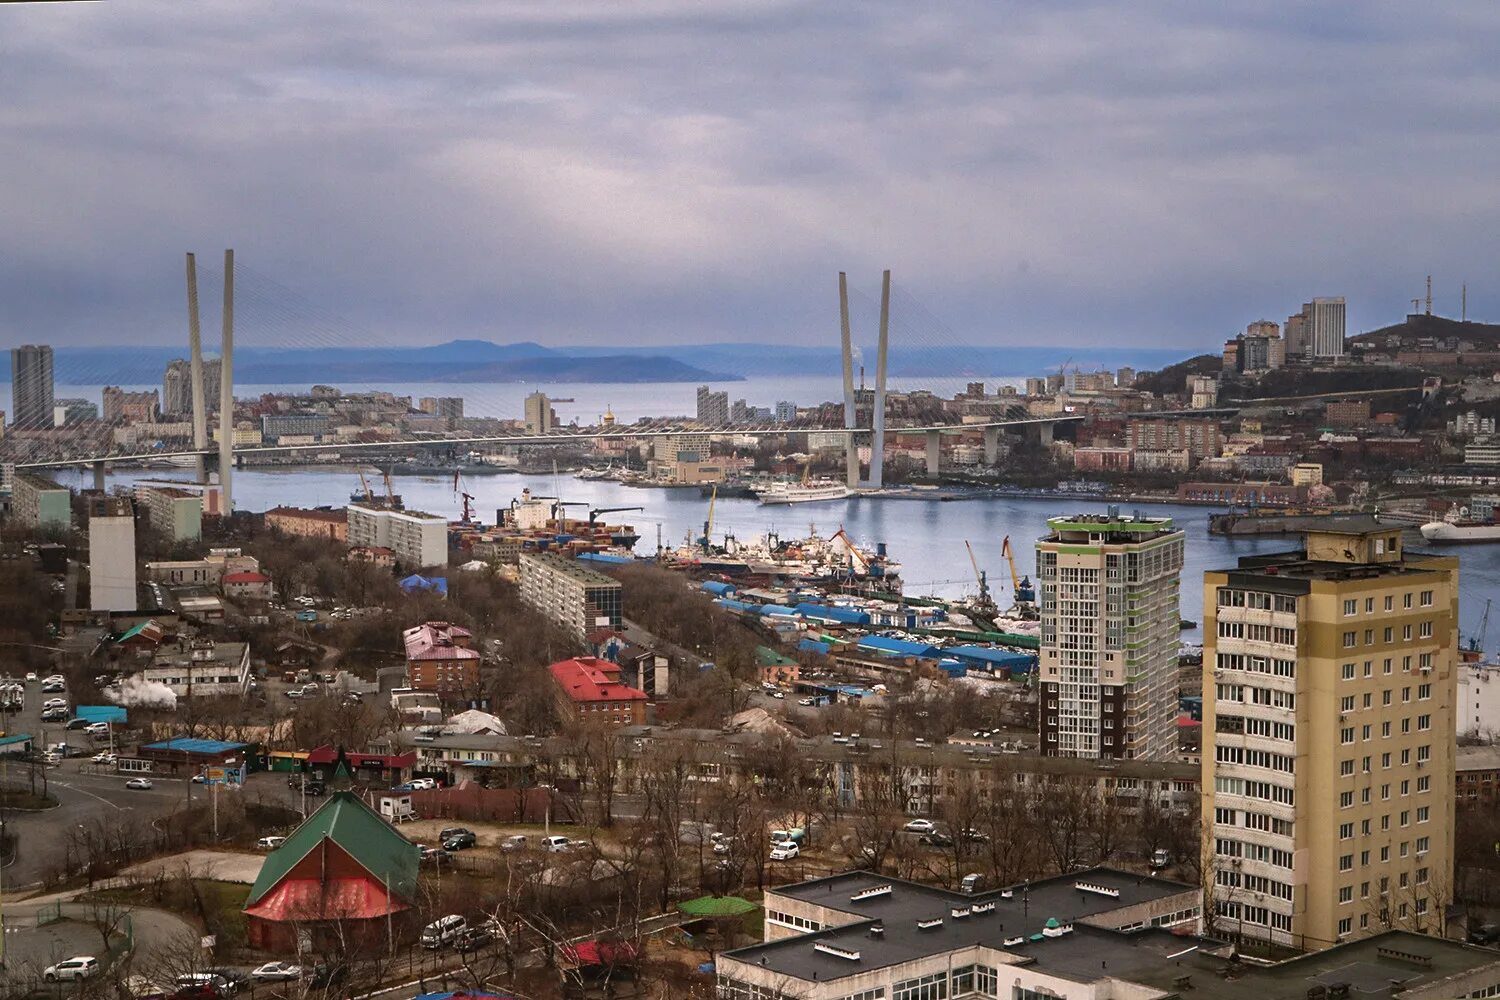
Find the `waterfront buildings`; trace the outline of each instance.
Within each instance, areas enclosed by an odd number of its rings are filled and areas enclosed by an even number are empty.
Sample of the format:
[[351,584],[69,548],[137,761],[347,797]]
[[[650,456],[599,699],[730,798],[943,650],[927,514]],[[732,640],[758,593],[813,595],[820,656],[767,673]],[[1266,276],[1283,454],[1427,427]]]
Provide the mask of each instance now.
[[306,439],[310,442],[320,440],[329,433],[330,425],[328,417],[322,413],[295,412],[287,413],[265,414],[261,416],[260,434],[263,441],[274,443],[279,443],[288,438]]
[[1190,419],[1133,419],[1126,424],[1130,451],[1151,450],[1187,450],[1193,463],[1205,458],[1218,456],[1223,450],[1222,432],[1218,421],[1213,419],[1194,418]]
[[136,565],[134,508],[131,501],[124,497],[93,498],[90,502],[88,522],[90,609],[94,611],[122,612],[135,610],[138,605]]
[[[164,371],[161,408],[163,414],[181,417],[190,416],[192,405],[191,367],[189,360],[175,359],[168,363]],[[202,361],[205,408],[207,412],[217,412],[221,393],[222,375],[222,361],[217,358]]]
[[521,597],[523,601],[580,638],[599,627],[618,629],[622,626],[622,589],[619,581],[555,553],[523,553],[519,555]]
[[160,414],[158,394],[156,390],[142,391],[127,391],[115,386],[105,386],[102,391],[102,419],[108,423],[148,423],[156,421]]
[[64,427],[97,420],[99,416],[98,406],[86,399],[74,398],[56,399],[53,408],[52,427]]
[[1042,750],[1049,755],[1167,760],[1176,754],[1177,650],[1179,631],[1178,591],[1185,537],[1169,518],[1119,514],[1113,507],[1108,514],[1049,518],[1049,533],[1036,542],[1041,617],[1039,730]]
[[153,528],[172,542],[200,539],[202,532],[202,495],[179,488],[168,486],[149,486],[138,488],[137,497],[144,503],[149,521]]
[[1203,779],[1204,869],[1218,929],[1312,950],[1392,928],[1426,931],[1441,927],[1454,896],[1453,861],[1457,560],[1403,552],[1401,526],[1368,514],[1328,517],[1306,533],[1301,550],[1242,558],[1236,567],[1208,572],[1204,580]]
[[441,696],[460,696],[475,692],[479,685],[480,653],[472,648],[472,632],[448,622],[427,622],[402,632],[407,668],[408,685],[412,690],[437,692]]
[[797,406],[795,402],[787,401],[778,401],[774,407],[774,418],[777,423],[788,423],[796,421],[797,417]]
[[413,510],[398,510],[366,503],[354,503],[347,507],[347,543],[352,546],[384,547],[392,550],[398,563],[407,570],[447,565],[447,521],[435,515]]
[[53,426],[54,388],[53,349],[46,345],[25,345],[11,350],[12,375],[12,426],[27,429],[41,429]]
[[575,721],[614,728],[642,724],[646,721],[645,712],[648,697],[645,692],[628,686],[621,681],[621,668],[619,664],[589,656],[553,663],[548,669],[571,705]]
[[349,517],[343,509],[307,509],[281,506],[267,510],[264,516],[265,524],[269,529],[287,534],[311,537],[323,537],[342,542],[347,540]]
[[419,400],[418,408],[424,413],[452,420],[462,419],[464,415],[464,399],[460,397],[424,397]]
[[33,473],[19,473],[14,476],[12,488],[12,513],[18,523],[24,527],[67,529],[72,524],[71,491],[54,481]]
[[526,434],[543,434],[551,432],[557,426],[557,417],[548,397],[538,390],[528,395],[524,403],[524,419]]
[[730,418],[729,397],[727,391],[714,392],[708,385],[700,385],[696,392],[696,418],[699,423],[714,426],[728,425]]

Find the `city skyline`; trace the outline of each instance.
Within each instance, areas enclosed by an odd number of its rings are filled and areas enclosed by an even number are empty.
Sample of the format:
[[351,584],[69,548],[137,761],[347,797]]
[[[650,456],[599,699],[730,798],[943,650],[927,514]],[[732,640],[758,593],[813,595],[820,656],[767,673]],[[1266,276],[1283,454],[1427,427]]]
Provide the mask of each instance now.
[[[878,5],[840,13],[786,3],[714,11],[665,2],[623,11],[606,5],[355,12],[320,6],[256,11],[229,5],[10,5],[0,55],[22,71],[0,129],[18,156],[1,203],[11,220],[0,277],[0,333],[10,344],[167,343],[183,325],[180,252],[233,244],[252,268],[381,343],[468,337],[570,344],[798,341],[835,328],[832,279],[841,268],[869,299],[881,267],[959,342],[1035,344],[1066,336],[1087,347],[1140,338],[1186,351],[1320,296],[1346,296],[1351,333],[1398,318],[1432,272],[1439,311],[1457,315],[1460,282],[1469,282],[1469,316],[1497,318],[1478,266],[1493,224],[1483,193],[1491,157],[1494,11],[1471,4],[1412,20],[1396,7],[1282,15],[1245,5],[1171,10],[964,6],[910,20],[908,9]],[[307,330],[265,331],[260,343],[288,343]]]

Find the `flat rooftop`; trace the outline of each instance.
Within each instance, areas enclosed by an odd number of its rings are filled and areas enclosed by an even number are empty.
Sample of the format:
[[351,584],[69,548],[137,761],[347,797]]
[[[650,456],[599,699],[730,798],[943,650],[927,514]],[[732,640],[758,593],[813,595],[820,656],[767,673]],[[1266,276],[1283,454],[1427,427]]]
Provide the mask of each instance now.
[[[775,889],[776,894],[849,913],[849,925],[729,952],[734,959],[802,980],[834,979],[979,945],[1030,957],[1044,970],[1086,981],[1099,977],[1099,961],[1111,962],[1108,974],[1119,975],[1115,963],[1141,953],[1142,943],[1156,938],[1157,934],[1129,935],[1085,926],[1075,922],[1122,908],[1195,891],[1192,885],[1104,868],[1095,868],[1022,886],[969,895],[858,871]],[[1149,964],[1159,964],[1168,953],[1190,946],[1192,941],[1163,931],[1161,947],[1148,946]],[[861,955],[856,961],[812,948],[815,941]],[[1072,930],[1053,938],[1042,934],[1050,919]],[[860,894],[888,886],[890,890],[857,899]],[[877,938],[870,930],[877,924],[884,930]],[[966,916],[954,916],[954,910],[970,910]],[[977,905],[986,910],[975,914],[970,908]],[[918,922],[940,921],[921,928]]]
[[[1298,550],[1241,557],[1236,567],[1209,571],[1229,574],[1231,586],[1236,585],[1236,576],[1249,586],[1289,593],[1306,593],[1311,581],[1340,581],[1432,573],[1438,569],[1431,564],[1443,558],[1424,552],[1406,552],[1399,560],[1383,562],[1332,562],[1308,559],[1305,550]],[[1278,580],[1284,581],[1279,587],[1273,583]]]
[[530,563],[538,564],[576,579],[589,586],[600,587],[621,587],[620,583],[612,577],[589,568],[570,558],[551,552],[532,553],[522,552],[519,559],[523,565]]

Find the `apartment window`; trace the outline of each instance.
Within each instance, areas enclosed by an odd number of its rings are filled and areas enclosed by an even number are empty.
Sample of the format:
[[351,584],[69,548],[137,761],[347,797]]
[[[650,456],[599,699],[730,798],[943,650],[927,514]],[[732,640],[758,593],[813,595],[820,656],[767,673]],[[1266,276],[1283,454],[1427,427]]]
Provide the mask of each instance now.
[[1354,763],[1353,759],[1349,759],[1341,761],[1340,766],[1340,775],[1345,777],[1354,775]]
[[1347,917],[1340,919],[1338,926],[1338,933],[1341,935],[1352,933],[1352,918]]
[[1417,779],[1416,789],[1418,793],[1428,792],[1430,789],[1430,776],[1422,776]]
[[1355,707],[1355,697],[1352,695],[1341,697],[1340,706],[1340,712],[1345,713],[1354,711]]
[[1362,881],[1360,887],[1360,899],[1368,898],[1370,883],[1367,881]]
[[[1353,648],[1356,644],[1357,633],[1353,631],[1347,631],[1343,633],[1343,648]],[[1352,674],[1351,672],[1348,679],[1352,679]],[[1352,664],[1350,668],[1352,671]]]
[[[1355,664],[1351,663],[1344,663],[1341,668],[1341,675],[1343,680],[1349,681],[1355,679]],[[1346,633],[1346,646],[1352,645],[1352,639],[1353,633]]]
[[1388,832],[1390,829],[1390,814],[1383,814],[1380,818],[1380,828],[1382,832]]
[[1361,761],[1363,773],[1371,773],[1371,756],[1364,756]]
[[1371,739],[1371,725],[1366,724],[1361,727],[1361,739],[1367,741]]
[[1407,641],[1411,641],[1413,637],[1413,632],[1412,627],[1410,624],[1403,626],[1403,640]]
[[1352,727],[1346,727],[1341,729],[1341,742],[1346,745],[1353,743],[1355,738],[1355,729]]
[[1374,597],[1367,597],[1364,602],[1365,608],[1364,606],[1365,613],[1369,614],[1374,612]]
[[1382,706],[1390,706],[1392,703],[1392,692],[1389,688],[1382,692]]
[[[946,970],[928,976],[896,983],[893,988],[893,1000],[946,1000],[947,996],[948,979]],[[1023,992],[1027,992],[1018,987],[1016,996],[1020,997]]]
[[1400,826],[1405,827],[1410,825],[1410,810],[1401,810],[1399,817],[1399,822]]
[[1393,595],[1386,595],[1384,599],[1384,609],[1386,612],[1390,612],[1394,610],[1394,599]]
[[1425,683],[1418,686],[1418,700],[1426,700],[1431,698],[1431,683]]
[[1415,884],[1420,885],[1425,884],[1428,880],[1428,868],[1424,867],[1416,869],[1415,876]]
[[1353,901],[1353,885],[1339,887],[1338,900],[1340,904],[1349,903]]
[[[1368,867],[1370,863],[1370,854],[1369,850],[1362,850],[1360,854],[1360,865],[1363,867]],[[1365,837],[1370,835],[1369,824],[1369,820],[1364,820],[1362,833]]]
[[1420,603],[1422,607],[1431,607],[1434,602],[1434,592],[1430,590],[1421,591]]
[[1383,783],[1381,786],[1381,800],[1388,800],[1390,797],[1390,789],[1391,787],[1389,783]]
[[[1365,645],[1369,645],[1373,644],[1374,638],[1374,633],[1373,629],[1365,629],[1363,635],[1363,640]],[[1367,677],[1368,675],[1368,669],[1367,671]]]
[[1340,808],[1350,808],[1353,804],[1353,791],[1345,791],[1340,794]]
[[[1390,850],[1389,846],[1384,846],[1380,848],[1380,857],[1379,859],[1381,863],[1387,863],[1390,859]],[[1383,884],[1386,880],[1382,879]]]
[[1404,797],[1409,794],[1409,780],[1402,780],[1400,788],[1400,794]]
[[1408,766],[1411,762],[1411,752],[1409,748],[1401,751],[1400,763],[1403,767]]
[[1352,822],[1350,823],[1344,823],[1340,825],[1339,836],[1341,840],[1345,840],[1352,839],[1354,827]]
[[1381,734],[1382,738],[1389,738],[1391,735],[1391,721],[1384,721],[1382,724],[1382,732]]
[[1430,760],[1430,745],[1425,745],[1417,748],[1417,759],[1420,764],[1429,760]]
[[1351,616],[1356,613],[1357,603],[1355,599],[1346,599],[1343,603],[1343,612],[1344,616]]
[[1388,769],[1391,767],[1391,754],[1387,752],[1382,754],[1382,769]]
[[1410,610],[1413,606],[1413,595],[1410,591],[1403,595],[1403,609]]
[[[1363,668],[1363,677],[1367,679],[1372,677],[1373,673],[1373,665],[1372,661],[1364,661]],[[1367,643],[1369,640],[1367,637]]]
[[1392,666],[1393,662],[1391,658],[1385,658],[1383,662],[1383,673],[1388,676],[1392,674]]
[[1352,870],[1353,866],[1353,854],[1341,856],[1339,860],[1339,871],[1344,872]]
[[1388,626],[1383,629],[1383,641],[1386,643],[1391,643],[1394,639],[1394,631],[1393,627]]
[[1419,856],[1427,853],[1429,849],[1430,841],[1429,837],[1423,836],[1416,839],[1416,851]]

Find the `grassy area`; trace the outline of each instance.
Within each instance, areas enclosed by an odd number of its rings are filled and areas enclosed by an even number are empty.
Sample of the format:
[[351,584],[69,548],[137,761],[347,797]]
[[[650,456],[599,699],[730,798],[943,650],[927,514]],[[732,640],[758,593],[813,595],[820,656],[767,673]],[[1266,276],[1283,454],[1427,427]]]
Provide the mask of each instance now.
[[10,788],[0,790],[0,809],[10,809],[35,811],[54,808],[59,804],[57,799],[49,794],[33,793],[28,789]]

